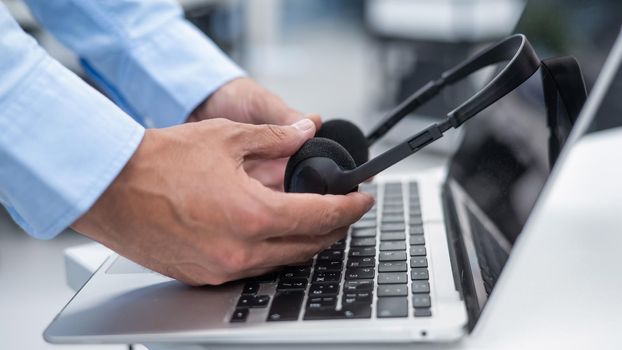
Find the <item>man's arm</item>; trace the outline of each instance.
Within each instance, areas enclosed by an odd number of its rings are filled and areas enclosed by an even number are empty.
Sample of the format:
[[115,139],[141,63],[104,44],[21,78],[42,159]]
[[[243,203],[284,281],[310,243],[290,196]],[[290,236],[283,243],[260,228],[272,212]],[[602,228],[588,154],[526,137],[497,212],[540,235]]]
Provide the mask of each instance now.
[[120,98],[119,105],[128,106],[128,112],[145,125],[151,127],[166,127],[184,122],[195,108],[225,83],[244,75],[243,71],[236,65],[194,26],[184,19],[182,10],[174,0],[94,0],[90,1],[26,0],[33,14],[46,29],[77,54],[85,65],[86,71],[104,90],[115,91],[108,95]]
[[[110,0],[70,1],[48,0],[44,1],[26,0],[36,18],[53,34],[80,57],[86,72],[99,87],[122,108],[145,126],[154,127],[170,126],[188,121],[198,121],[218,117],[244,123],[289,125],[303,118],[303,114],[287,105],[283,100],[250,79],[204,35],[185,19],[178,4],[172,0]],[[285,159],[271,161],[249,162],[246,167],[250,174],[267,186],[282,190]],[[320,118],[316,115],[309,115],[315,122],[319,128]]]
[[0,2],[0,202],[6,207],[13,218],[30,234],[39,238],[51,238],[67,227],[89,208],[118,174],[141,142],[145,130],[107,99],[47,55],[30,36],[24,33]]
[[351,193],[346,196],[322,196],[315,194],[288,194],[270,190],[249,176],[245,169],[249,161],[288,157],[315,133],[315,124],[306,118],[290,126],[240,124],[222,119],[202,121],[169,128],[145,130],[110,102],[48,56],[9,16],[4,6],[0,4],[0,170],[0,202],[7,207],[15,220],[31,234],[40,238],[50,238],[71,224],[73,228],[153,270],[191,284],[215,284],[268,271],[280,265],[306,260],[344,235],[348,225],[357,220],[373,205],[373,198],[361,193]]

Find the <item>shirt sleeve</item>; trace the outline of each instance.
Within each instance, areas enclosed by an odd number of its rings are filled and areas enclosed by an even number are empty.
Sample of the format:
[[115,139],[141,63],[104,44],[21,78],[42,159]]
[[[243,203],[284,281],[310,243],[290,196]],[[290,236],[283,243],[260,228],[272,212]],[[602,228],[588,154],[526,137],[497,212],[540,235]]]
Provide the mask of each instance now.
[[31,37],[26,34],[10,16],[5,6],[0,4],[0,203],[6,207],[14,220],[32,236],[44,239],[53,237],[71,224],[81,215],[87,211],[123,168],[140,143],[144,134],[144,128],[114,104],[46,54]]
[[166,127],[184,122],[192,111],[213,92],[225,83],[237,77],[243,76],[244,72],[236,65],[193,25],[184,19],[182,9],[174,0],[26,0],[34,16],[65,45],[78,54],[91,78],[112,98],[129,113],[147,127]]

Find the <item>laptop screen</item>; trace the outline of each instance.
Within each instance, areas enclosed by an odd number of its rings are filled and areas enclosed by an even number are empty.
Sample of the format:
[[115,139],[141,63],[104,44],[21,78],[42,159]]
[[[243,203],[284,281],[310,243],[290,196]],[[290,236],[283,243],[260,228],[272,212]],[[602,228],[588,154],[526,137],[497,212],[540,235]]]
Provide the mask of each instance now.
[[518,236],[550,172],[548,147],[549,143],[549,130],[541,75],[539,70],[518,88],[469,121],[465,128],[464,139],[450,162],[449,171],[449,183],[461,193],[454,195],[453,201],[460,207],[458,215],[461,233],[468,234],[472,241],[479,265],[486,294],[490,293],[509,255],[511,247]]
[[[465,124],[464,138],[450,162],[446,191],[455,210],[451,215],[455,230],[460,236],[463,251],[457,253],[464,266],[460,276],[471,276],[470,291],[464,291],[468,302],[472,298],[478,313],[491,292],[509,256],[512,246],[518,237],[548,177],[555,158],[549,153],[552,140],[562,145],[570,131],[570,127],[564,129],[562,133],[551,133],[545,102],[541,69],[514,91]],[[542,58],[560,55],[578,55],[580,66],[587,66],[586,80],[589,90],[615,39],[622,17],[622,11],[612,10],[619,7],[618,1],[593,2],[574,0],[564,4],[564,16],[543,16],[547,18],[563,18],[557,23],[548,23],[563,29],[581,23],[581,35],[567,41],[560,37],[552,37],[545,21],[540,18],[548,2],[529,1],[516,32],[525,33]],[[563,106],[549,107],[549,113],[552,109],[558,118],[574,120]],[[603,35],[601,23],[612,21],[619,23],[611,29],[611,35]],[[587,5],[591,16],[600,16],[602,20],[592,17],[580,21]],[[612,19],[613,13],[617,14],[617,20]],[[550,6],[556,11],[560,6]]]

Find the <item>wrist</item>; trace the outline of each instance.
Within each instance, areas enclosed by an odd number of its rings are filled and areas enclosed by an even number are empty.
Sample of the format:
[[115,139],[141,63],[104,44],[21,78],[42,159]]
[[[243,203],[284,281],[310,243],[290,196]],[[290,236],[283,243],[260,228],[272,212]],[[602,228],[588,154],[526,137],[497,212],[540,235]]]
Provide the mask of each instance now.
[[157,143],[158,138],[155,134],[158,129],[145,129],[143,137],[137,148],[118,174],[90,208],[70,226],[74,230],[81,233],[90,238],[108,245],[107,240],[104,236],[112,231],[110,216],[119,201],[123,201],[123,194],[132,188],[132,184],[135,178],[139,177],[139,171],[149,164],[149,154],[154,154],[153,145]]

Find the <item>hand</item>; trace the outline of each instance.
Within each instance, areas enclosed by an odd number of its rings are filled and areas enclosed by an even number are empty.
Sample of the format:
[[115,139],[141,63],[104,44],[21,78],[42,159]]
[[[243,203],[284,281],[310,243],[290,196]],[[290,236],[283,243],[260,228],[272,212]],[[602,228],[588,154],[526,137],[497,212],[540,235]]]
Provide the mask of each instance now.
[[[249,78],[237,78],[225,84],[217,90],[195,109],[188,119],[189,122],[198,121],[220,117],[241,123],[254,124],[264,124],[287,125],[292,124],[305,117],[303,113],[290,107],[281,99]],[[316,115],[309,115],[319,129],[320,123],[320,117]]]
[[238,124],[224,119],[214,119],[170,128],[148,130],[139,148],[119,175],[88,212],[72,225],[74,229],[146,267],[192,285],[215,284],[267,272],[281,265],[308,260],[316,253],[344,236],[347,226],[359,219],[374,203],[371,197],[361,193],[351,193],[346,196],[284,193],[270,190],[248,176],[243,167],[244,163],[253,159],[275,159],[289,156],[314,134],[315,126],[310,120],[304,120],[292,126]]
[[[309,118],[313,120],[317,128],[322,124],[319,115],[304,115],[300,112],[290,107],[280,98],[248,78],[237,78],[224,85],[215,92],[188,117],[188,122],[200,121],[216,117],[223,117],[237,122],[251,124],[266,124],[289,125],[303,118]],[[245,162],[245,168],[249,175],[272,189],[283,190],[283,177],[287,159],[266,160]]]

